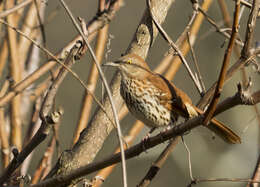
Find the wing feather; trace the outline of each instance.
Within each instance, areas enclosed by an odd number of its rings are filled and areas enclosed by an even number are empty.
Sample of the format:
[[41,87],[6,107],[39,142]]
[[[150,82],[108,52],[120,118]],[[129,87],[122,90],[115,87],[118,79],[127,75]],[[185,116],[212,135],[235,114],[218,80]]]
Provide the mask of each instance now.
[[159,91],[156,96],[157,96],[160,102],[160,104],[164,105],[167,109],[172,111],[173,112],[186,118],[190,117],[189,111],[187,107],[192,105],[191,99],[181,90],[172,84],[172,83],[162,76],[158,74],[151,74],[148,78],[147,76],[148,81],[152,82],[155,87],[158,88]]

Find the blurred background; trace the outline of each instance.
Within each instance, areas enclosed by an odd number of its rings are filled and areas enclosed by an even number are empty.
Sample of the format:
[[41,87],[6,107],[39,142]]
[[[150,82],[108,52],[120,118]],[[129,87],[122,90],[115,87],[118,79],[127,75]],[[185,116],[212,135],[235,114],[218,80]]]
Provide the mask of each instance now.
[[[191,153],[191,161],[193,178],[241,178],[245,179],[251,178],[256,165],[259,154],[259,129],[254,109],[250,106],[238,106],[216,117],[227,124],[242,138],[242,145],[228,145],[217,137],[213,139],[213,133],[202,127],[196,128],[183,137]],[[219,74],[228,40],[214,30],[208,22],[204,20],[198,35],[194,48],[205,85],[207,90],[215,82]],[[109,27],[110,51],[106,50],[108,59],[104,58],[103,62],[116,59],[126,51],[146,7],[145,1],[129,1],[124,1],[124,5],[119,11]],[[71,149],[73,134],[79,115],[84,90],[80,84],[69,74],[60,89],[56,98],[56,105],[65,108],[59,133],[60,150]],[[55,54],[62,48],[78,34],[70,20],[58,1],[48,1],[45,27],[47,43],[47,48]],[[184,144],[180,142],[151,184],[152,187],[163,186],[186,186],[191,182],[188,165],[188,154]],[[162,26],[175,42],[186,26],[192,13],[192,4],[187,0],[176,0],[169,12]],[[127,161],[127,165],[129,186],[135,186],[144,176],[152,164],[167,144],[164,143],[138,156]],[[74,15],[84,18],[87,22],[95,16],[98,6],[97,1],[83,0],[67,0],[68,5],[71,9]],[[190,96],[196,105],[200,97],[185,68],[181,67],[174,78],[173,82]],[[169,47],[162,37],[158,36],[149,52],[147,60],[152,69],[156,67],[163,58]],[[78,73],[81,79],[86,82],[90,67],[93,62],[88,52],[87,55],[73,66],[73,70]],[[117,134],[113,132],[106,141],[96,160],[100,160],[113,153],[118,144]],[[241,73],[237,72],[233,77],[224,87],[221,99],[234,95],[237,90],[237,83],[241,81]],[[117,166],[114,172],[105,182],[103,186],[122,186],[121,166]],[[208,13],[219,25],[223,25],[222,15],[217,1],[214,1],[209,9]],[[232,187],[245,186],[247,183],[221,182],[209,182],[195,185],[201,187],[211,186]],[[253,83],[253,90],[260,89],[259,75],[251,65],[245,68]],[[36,149],[29,172],[33,172],[42,154],[41,150],[45,149],[47,140]],[[249,11],[246,7],[241,19],[239,34],[243,41]],[[129,113],[120,123],[125,135],[135,120]],[[102,98],[102,87],[99,79],[96,92],[97,98]],[[235,3],[230,0],[226,0],[232,18]],[[139,143],[149,130],[146,126],[135,142]],[[104,69],[106,76],[110,80],[113,74],[113,69]],[[260,41],[259,25],[256,26],[255,41]],[[186,58],[188,62],[193,63],[190,52]],[[52,163],[56,163],[59,153],[56,152]],[[239,59],[233,54],[231,65]],[[92,113],[95,111],[96,106],[94,103]]]

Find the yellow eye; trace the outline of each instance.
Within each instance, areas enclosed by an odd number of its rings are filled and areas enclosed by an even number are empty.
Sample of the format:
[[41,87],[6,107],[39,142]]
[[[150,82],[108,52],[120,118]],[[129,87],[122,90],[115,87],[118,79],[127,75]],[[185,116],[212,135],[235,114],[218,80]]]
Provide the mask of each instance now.
[[128,60],[127,61],[128,64],[132,64],[132,60],[130,59]]

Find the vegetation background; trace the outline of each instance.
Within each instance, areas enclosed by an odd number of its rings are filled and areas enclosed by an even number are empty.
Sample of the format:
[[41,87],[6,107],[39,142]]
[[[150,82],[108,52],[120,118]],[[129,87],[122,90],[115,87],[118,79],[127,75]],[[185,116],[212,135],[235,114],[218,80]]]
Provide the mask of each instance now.
[[[216,117],[225,123],[242,137],[242,144],[234,145],[227,144],[217,137],[213,140],[213,134],[204,127],[198,127],[187,133],[184,138],[191,154],[191,164],[193,177],[206,179],[215,178],[235,178],[250,179],[253,175],[259,155],[259,122],[254,107],[241,105],[232,108]],[[79,118],[84,94],[84,89],[72,75],[68,74],[59,89],[55,98],[55,108],[62,107],[64,111],[58,133],[59,148],[55,150],[52,163],[55,164],[63,151],[72,147],[75,129]],[[126,50],[133,36],[146,8],[146,1],[124,1],[124,6],[120,8],[115,17],[109,24],[108,39],[110,44],[105,46],[105,56],[102,62],[114,60],[121,56]],[[206,90],[216,81],[219,75],[228,41],[220,34],[204,19],[197,36],[196,42],[193,47],[196,55]],[[46,34],[46,48],[55,54],[59,51],[78,34],[76,30],[59,1],[47,1],[46,8],[44,29]],[[155,179],[151,182],[151,186],[187,186],[190,182],[188,154],[184,144],[180,142],[169,157]],[[182,34],[192,14],[193,9],[190,0],[176,0],[171,7],[165,21],[162,26],[174,41]],[[127,161],[128,182],[129,186],[134,186],[139,183],[152,164],[168,143],[163,143]],[[66,2],[75,17],[82,17],[87,23],[96,15],[98,7],[98,1],[82,0],[67,0]],[[176,85],[188,94],[196,105],[200,97],[185,68],[181,66],[173,81]],[[169,44],[159,34],[148,54],[147,61],[153,70],[158,65],[165,55],[169,48]],[[84,82],[87,82],[89,71],[94,62],[88,51],[72,68]],[[119,144],[115,129],[106,140],[94,161],[101,160],[114,152]],[[50,136],[36,148],[27,173],[33,177],[51,136]],[[242,82],[242,73],[238,71],[224,87],[221,97],[221,100],[234,95],[237,91],[237,83]],[[219,1],[213,1],[207,13],[222,28],[226,28],[219,5]],[[121,168],[119,164],[115,170],[105,181],[103,186],[122,186]],[[252,64],[244,68],[253,83],[252,91],[260,90],[260,76]],[[240,21],[239,34],[243,42],[245,34],[250,9],[245,7]],[[245,182],[218,182],[200,183],[194,186],[203,186],[227,186],[231,187],[246,186]],[[129,114],[120,122],[123,134],[127,134],[136,120]],[[31,120],[32,106],[22,120],[22,133],[24,138]],[[1,75],[0,88],[4,85],[5,77],[9,75],[9,58]],[[233,16],[235,2],[231,0],[225,0],[231,19]],[[95,94],[101,100],[104,89],[99,78]],[[257,20],[254,37],[254,43],[260,40],[259,27],[259,20]],[[139,143],[149,130],[146,126],[139,135],[134,144]],[[115,70],[111,68],[104,68],[106,77],[110,80]],[[5,40],[6,26],[1,25],[1,41]],[[234,64],[240,58],[233,52],[230,64]],[[39,84],[49,76],[48,72],[34,84]],[[46,56],[42,52],[40,58],[41,64],[46,63]],[[187,61],[194,67],[190,52],[186,57]],[[93,103],[90,119],[98,105]],[[5,110],[6,120],[9,114],[7,109],[11,106],[6,105]],[[90,180],[94,175],[87,175]],[[7,3],[4,0],[1,4]],[[27,6],[24,11],[28,10]]]

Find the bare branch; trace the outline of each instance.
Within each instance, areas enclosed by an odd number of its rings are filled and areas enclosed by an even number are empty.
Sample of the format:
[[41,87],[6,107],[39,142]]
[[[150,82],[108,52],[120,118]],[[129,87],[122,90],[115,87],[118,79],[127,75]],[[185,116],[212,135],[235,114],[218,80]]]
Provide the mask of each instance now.
[[[204,116],[200,115],[189,120],[185,122],[175,126],[171,129],[167,131],[159,133],[159,134],[146,140],[126,150],[125,149],[126,159],[129,159],[137,156],[143,152],[145,152],[149,149],[169,139],[178,137],[189,131],[194,128],[203,124]],[[85,166],[75,170],[66,175],[60,175],[56,177],[43,181],[35,185],[30,186],[32,187],[49,187],[55,185],[60,186],[71,183],[71,181],[84,175],[87,175],[91,173],[119,162],[121,161],[120,152],[107,158],[103,159],[103,161],[98,162],[89,164]],[[238,99],[242,102],[235,104],[237,105],[244,104],[242,100],[249,100],[256,101],[260,102],[260,100],[256,99],[260,94],[260,90],[251,95],[241,92],[244,94],[235,94],[244,97],[245,95],[247,99]],[[233,104],[238,98],[233,97],[234,98],[228,101]],[[225,110],[229,109],[234,106],[228,105],[231,107],[226,107]],[[256,104],[255,102],[246,104]],[[217,106],[217,111],[219,111]],[[216,115],[217,113],[213,114]]]
[[248,20],[247,24],[247,28],[246,33],[244,45],[242,50],[241,55],[244,58],[250,56],[250,50],[252,46],[254,29],[256,25],[256,20],[258,15],[260,3],[260,0],[253,0],[252,6]]
[[[14,97],[19,94],[26,88],[29,86],[52,68],[57,64],[54,60],[50,60],[30,75],[23,80],[17,83],[16,84],[11,91],[9,91],[6,95],[1,98],[0,99],[0,107],[4,106],[7,103]],[[101,28],[114,18],[115,14],[120,7],[120,3],[117,2],[119,1],[112,1],[114,2],[110,4],[109,9],[98,16],[95,16],[88,24],[87,29],[89,33],[89,40],[93,39],[95,35],[97,30]],[[74,39],[63,48],[56,56],[57,57],[65,59],[66,55],[70,50],[76,43],[78,41],[82,41],[82,40],[81,36],[78,36]],[[54,56],[49,53],[48,53],[52,58],[56,60]],[[5,22],[4,21],[0,19],[1,23],[5,24]],[[80,55],[78,56],[83,56],[83,50]],[[14,26],[13,29],[15,29],[18,33],[18,31]],[[39,46],[37,46],[43,50],[45,50]],[[37,44],[33,42],[35,46]],[[22,36],[26,37],[25,35]]]
[[171,153],[178,143],[180,139],[180,137],[175,137],[177,138],[173,138],[167,146],[159,156],[155,162],[152,165],[149,170],[146,174],[144,178],[142,180],[137,186],[140,187],[144,187],[148,186],[159,171]]
[[99,73],[103,83],[104,83],[107,94],[112,108],[113,114],[114,119],[116,124],[117,133],[119,141],[121,153],[122,163],[122,167],[123,179],[124,187],[127,187],[127,176],[126,165],[124,149],[123,141],[123,137],[116,109],[115,104],[113,101],[112,94],[104,74],[99,64],[94,52],[89,43],[87,38],[84,34],[80,27],[77,23],[71,12],[66,4],[63,0],[60,0],[60,1],[68,14],[77,30],[80,34],[82,36],[83,40],[87,46],[88,47]]
[[[98,153],[107,137],[113,129],[113,126],[106,116],[103,111],[98,108],[95,112],[93,117],[89,123],[86,129],[83,130],[78,141],[71,150],[68,150],[62,154],[57,163],[53,169],[47,177],[47,178],[57,174],[57,170],[59,173],[66,174],[71,173],[71,171],[84,165],[91,163]],[[148,10],[146,10],[134,36],[132,41],[129,46],[126,53],[134,53],[144,58],[146,57],[152,43],[156,37],[158,33],[157,29],[152,23]],[[157,16],[162,24],[167,14],[167,12],[174,0],[154,0],[154,12],[156,12],[156,18]],[[117,111],[121,108],[123,104],[123,100],[120,96],[119,89],[121,78],[117,72],[114,76],[110,85],[111,85],[112,94],[114,99]],[[104,106],[108,114],[112,116],[112,112],[110,103],[107,96],[104,99]],[[66,167],[69,165],[71,167]]]
[[9,9],[2,12],[0,12],[0,18],[2,18],[8,16],[8,15],[13,13],[24,7],[29,4],[33,2],[35,0],[25,0],[23,1],[17,5],[11,8],[9,8]]
[[179,49],[177,45],[175,45],[175,44],[168,35],[163,29],[154,16],[151,8],[151,4],[150,0],[146,0],[148,8],[150,14],[152,19],[160,33],[163,37],[171,46],[177,53],[183,63],[189,74],[195,85],[199,92],[199,93],[203,93],[202,92],[201,88],[197,80],[190,69],[190,68],[184,56],[180,50]]
[[235,39],[238,32],[238,26],[239,22],[238,17],[239,19],[240,5],[240,0],[237,0],[236,3],[234,17],[233,21],[232,32],[231,36],[227,49],[225,53],[221,70],[218,80],[218,81],[213,98],[206,112],[205,113],[205,118],[203,123],[206,124],[210,121],[214,113],[221,94],[225,79],[229,63],[230,63],[230,60],[233,47],[235,43]]

